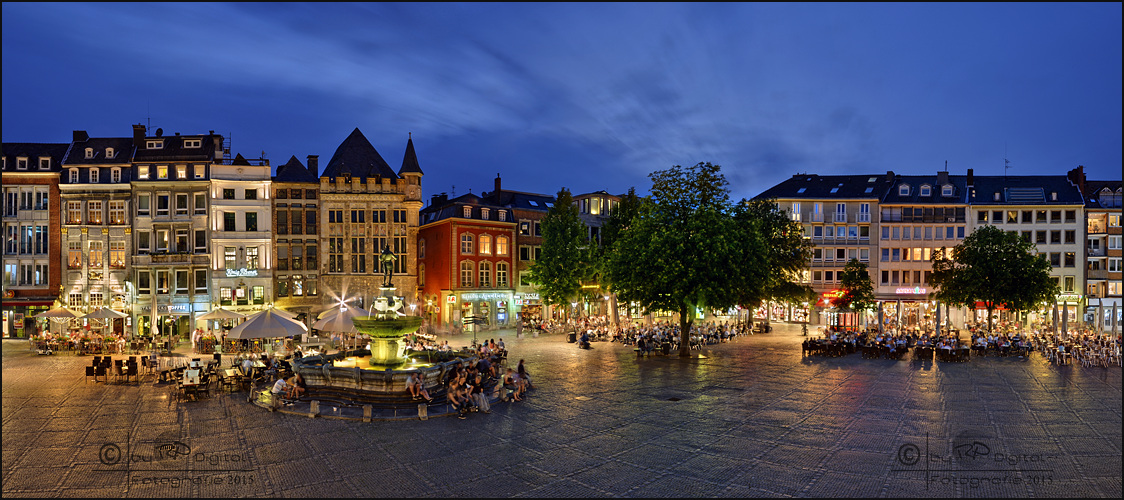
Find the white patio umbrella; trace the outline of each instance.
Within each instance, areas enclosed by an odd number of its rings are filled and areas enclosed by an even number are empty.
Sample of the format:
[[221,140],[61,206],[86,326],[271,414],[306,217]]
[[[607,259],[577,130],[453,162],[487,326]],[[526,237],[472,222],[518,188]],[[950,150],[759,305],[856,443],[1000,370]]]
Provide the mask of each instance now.
[[351,318],[358,317],[364,317],[369,315],[367,312],[361,309],[343,305],[339,307],[325,311],[319,315],[319,319],[313,324],[313,328],[323,331],[341,333],[347,335],[356,334],[358,331]]
[[101,308],[83,316],[82,319],[90,319],[107,320],[102,324],[102,328],[108,327],[108,320],[123,318],[127,317],[127,315],[102,306]]
[[246,321],[232,329],[226,337],[228,339],[243,339],[266,338],[291,337],[306,333],[307,327],[303,324],[277,313],[277,309],[269,309],[260,313],[250,316]]
[[1068,337],[1068,306],[1063,303],[1060,314],[1062,315],[1062,332]]
[[80,316],[79,314],[63,306],[59,306],[34,316],[34,318],[48,318],[54,323],[61,324],[72,319]]
[[1112,311],[1111,316],[1111,329],[1112,333],[1116,333],[1117,329],[1118,320],[1117,319],[1118,312],[1117,311],[1117,304],[1113,303]]
[[213,320],[236,319],[241,319],[246,317],[247,315],[227,310],[220,307],[208,312],[200,315],[196,317],[196,320]]

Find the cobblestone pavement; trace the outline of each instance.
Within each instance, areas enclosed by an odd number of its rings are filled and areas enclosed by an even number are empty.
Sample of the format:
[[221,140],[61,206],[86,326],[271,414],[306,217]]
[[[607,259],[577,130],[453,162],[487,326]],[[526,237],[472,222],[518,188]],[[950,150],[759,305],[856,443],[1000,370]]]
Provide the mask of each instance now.
[[216,395],[198,402],[176,403],[169,387],[146,383],[122,385],[86,382],[83,369],[91,358],[69,355],[35,356],[23,341],[4,341],[2,375],[3,496],[194,497],[198,496],[463,497],[879,496],[884,497],[1121,497],[1121,369],[1047,365],[1041,358],[983,358],[960,364],[862,359],[857,354],[841,358],[801,358],[799,329],[781,325],[774,333],[709,347],[690,359],[667,358],[637,359],[631,347],[595,342],[593,351],[580,350],[560,336],[518,339],[504,333],[513,364],[524,357],[537,387],[525,402],[495,405],[491,415],[368,423],[270,413],[247,403],[244,394]]

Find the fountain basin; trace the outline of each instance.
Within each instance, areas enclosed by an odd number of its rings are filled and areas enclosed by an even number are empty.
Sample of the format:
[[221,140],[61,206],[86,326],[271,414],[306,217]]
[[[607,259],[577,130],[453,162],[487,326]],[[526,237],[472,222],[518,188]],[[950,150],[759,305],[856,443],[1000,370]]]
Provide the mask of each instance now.
[[373,316],[351,318],[360,333],[368,335],[373,338],[392,339],[398,339],[407,334],[412,333],[418,330],[423,322],[423,318],[416,316],[411,316],[389,319],[383,319]]
[[[293,363],[294,372],[300,373],[311,390],[322,389],[342,390],[364,397],[377,399],[381,396],[400,397],[406,393],[406,380],[413,373],[424,375],[423,386],[432,391],[441,387],[445,374],[454,365],[463,362],[475,362],[474,358],[460,358],[446,362],[422,363],[415,365],[407,363],[391,368],[378,369],[378,365],[365,369],[349,358],[362,358],[370,355],[369,351],[363,349],[329,355],[307,356]],[[348,366],[333,366],[337,362]],[[367,364],[376,364],[369,360]]]

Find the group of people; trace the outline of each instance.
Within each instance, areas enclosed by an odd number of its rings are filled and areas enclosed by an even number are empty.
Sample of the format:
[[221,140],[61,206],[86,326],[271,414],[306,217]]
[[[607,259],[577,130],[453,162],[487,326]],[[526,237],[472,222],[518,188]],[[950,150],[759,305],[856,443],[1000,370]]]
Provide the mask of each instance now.
[[[524,365],[524,359],[519,361],[517,369],[507,368],[502,375],[497,374],[496,367],[500,359],[494,354],[480,356],[475,363],[457,364],[447,372],[445,382],[447,400],[456,412],[459,419],[466,419],[468,413],[478,411],[485,413],[491,413],[488,393],[485,392],[487,386],[495,384],[494,391],[500,396],[501,400],[522,401],[527,391],[533,387],[530,376]],[[420,395],[428,400],[432,400],[422,387],[416,387],[425,379],[419,373],[419,377],[408,380],[408,385],[416,400]]]
[[[611,340],[626,345],[635,345],[642,353],[647,354],[666,345],[670,351],[678,350],[681,341],[680,326],[672,323],[662,322],[647,326],[629,326],[614,333]],[[751,325],[745,324],[708,322],[692,325],[689,340],[692,346],[708,345],[728,342],[740,335],[751,335]]]
[[307,392],[307,387],[302,376],[298,372],[287,378],[278,377],[271,390],[273,397],[274,405],[293,405],[292,401],[298,399]]

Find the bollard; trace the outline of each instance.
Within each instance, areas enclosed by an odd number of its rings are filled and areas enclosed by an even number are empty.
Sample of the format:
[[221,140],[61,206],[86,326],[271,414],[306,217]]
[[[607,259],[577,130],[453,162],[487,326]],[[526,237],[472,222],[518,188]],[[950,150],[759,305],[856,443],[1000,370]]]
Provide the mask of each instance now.
[[372,412],[372,405],[363,405],[363,421],[368,423],[371,422]]
[[426,403],[422,403],[418,405],[418,415],[420,420],[428,420],[428,413],[427,408],[428,408]]
[[308,416],[311,418],[315,418],[319,413],[319,400],[314,400],[310,402],[310,410]]

